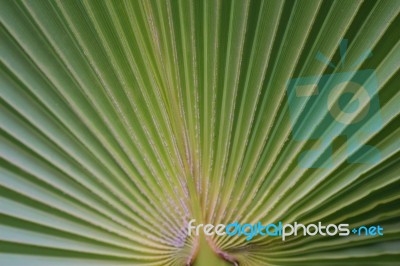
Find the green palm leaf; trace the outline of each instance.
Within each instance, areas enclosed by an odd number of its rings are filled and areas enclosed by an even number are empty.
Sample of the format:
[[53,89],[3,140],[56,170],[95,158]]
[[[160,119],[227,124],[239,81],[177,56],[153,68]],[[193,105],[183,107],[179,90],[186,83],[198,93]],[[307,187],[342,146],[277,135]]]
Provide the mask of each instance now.
[[[0,127],[0,265],[11,265],[280,265],[395,264],[399,262],[400,246],[399,104],[400,64],[400,2],[395,0],[369,1],[210,1],[20,1],[0,0]],[[363,134],[364,126],[346,139],[340,137],[326,143],[295,140],[292,123],[299,123],[306,137],[317,133],[322,138],[347,130],[333,122],[325,123],[330,111],[321,102],[290,105],[286,88],[292,78],[353,73],[364,69],[373,69],[379,82],[373,99],[379,99],[380,110],[366,119],[365,128],[378,116],[382,119],[379,130]],[[354,227],[380,224],[384,229],[384,236],[347,237],[293,236],[285,241],[272,237],[256,237],[248,242],[243,237],[188,235],[186,223],[195,218],[197,223],[272,223],[276,221],[310,223],[347,223]],[[380,151],[380,160],[371,164],[349,163],[350,156],[361,152],[364,144],[372,145]],[[304,151],[317,150],[311,165],[329,151],[332,146],[333,167],[324,160],[319,168],[302,167],[298,161]],[[347,52],[340,44],[342,39],[349,39]],[[373,158],[372,153],[362,153],[361,158]],[[357,140],[359,144],[348,148],[351,140]],[[363,85],[374,82],[369,77]],[[368,58],[369,49],[374,56]]]

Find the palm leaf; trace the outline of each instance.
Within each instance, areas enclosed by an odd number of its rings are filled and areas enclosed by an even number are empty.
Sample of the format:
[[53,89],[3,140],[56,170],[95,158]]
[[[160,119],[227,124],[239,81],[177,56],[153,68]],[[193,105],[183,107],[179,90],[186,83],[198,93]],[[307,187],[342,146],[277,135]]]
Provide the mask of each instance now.
[[[233,264],[248,265],[394,264],[399,261],[400,249],[399,212],[399,130],[400,2],[395,0],[369,1],[159,1],[20,1],[0,0],[0,92],[1,99],[0,172],[0,265],[215,265]],[[353,73],[365,69],[373,69],[379,83],[373,97],[379,100],[380,109],[364,123],[367,128],[378,115],[382,119],[380,129],[363,135],[363,127],[347,139],[337,138],[322,145],[317,141],[297,141],[293,134],[293,123],[298,123],[308,138],[317,133],[323,138],[334,132],[344,132],[346,127],[333,122],[324,124],[330,112],[321,101],[290,106],[286,87],[292,78]],[[187,222],[193,218],[199,223],[271,223],[277,221],[311,223],[349,223],[353,227],[378,224],[384,227],[384,237],[368,237],[292,237],[284,242],[279,238],[257,237],[247,242],[243,237],[187,235]],[[298,162],[303,151],[318,149],[314,161],[322,157],[333,146],[334,165],[328,168],[325,160],[319,168],[302,167]],[[360,153],[364,144],[372,145],[380,151],[380,159],[372,164],[348,163],[349,156]],[[360,144],[348,148],[347,141],[356,140]],[[365,153],[362,158],[370,158],[373,154]],[[363,85],[374,82],[369,77]],[[293,121],[291,106],[296,110]]]

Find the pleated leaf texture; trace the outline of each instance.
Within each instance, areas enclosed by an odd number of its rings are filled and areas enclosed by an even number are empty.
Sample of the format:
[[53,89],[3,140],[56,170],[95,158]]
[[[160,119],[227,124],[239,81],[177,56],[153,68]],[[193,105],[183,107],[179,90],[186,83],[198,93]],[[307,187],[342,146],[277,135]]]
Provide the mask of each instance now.
[[[368,1],[278,1],[216,0],[194,1],[173,0],[105,1],[24,1],[0,0],[0,86],[1,100],[0,123],[0,265],[200,265],[395,265],[400,263],[400,117],[400,0]],[[355,112],[360,115],[376,101],[379,108],[363,118],[365,126],[379,116],[379,127],[369,131],[360,126],[349,135],[340,135],[352,126],[329,118],[332,112],[315,91],[298,103],[291,101],[288,88],[290,81],[313,77],[335,78],[345,72],[348,80],[365,70],[370,70],[374,74],[359,82],[361,87],[375,82],[370,102],[359,103]],[[292,236],[283,241],[280,237],[258,236],[248,241],[242,236],[188,234],[188,221],[206,224],[293,222],[334,224],[347,223],[351,227],[379,225],[384,228],[384,236]],[[356,153],[370,163],[348,161]],[[296,125],[300,128],[305,139],[295,138]],[[379,155],[363,150],[366,145],[375,148]],[[308,151],[313,151],[310,157],[301,163],[302,156]],[[328,84],[317,89],[321,92],[333,89]]]

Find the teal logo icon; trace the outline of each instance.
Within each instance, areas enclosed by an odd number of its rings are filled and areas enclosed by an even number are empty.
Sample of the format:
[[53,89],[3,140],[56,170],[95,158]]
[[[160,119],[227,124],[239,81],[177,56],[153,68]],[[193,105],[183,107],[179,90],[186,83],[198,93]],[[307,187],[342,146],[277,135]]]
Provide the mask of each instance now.
[[[297,141],[314,141],[312,148],[300,154],[299,161],[300,166],[304,168],[331,168],[334,162],[332,142],[339,136],[346,138],[344,153],[349,163],[355,163],[376,164],[381,157],[378,149],[366,143],[371,135],[382,127],[382,121],[378,93],[378,81],[374,69],[363,69],[363,70],[339,72],[318,76],[299,77],[288,80],[287,89],[288,101],[293,137]],[[347,45],[347,40],[342,40],[340,45],[341,65],[345,64]],[[326,58],[321,52],[315,58],[331,67],[338,68]],[[367,50],[353,65],[358,65],[372,54]]]

